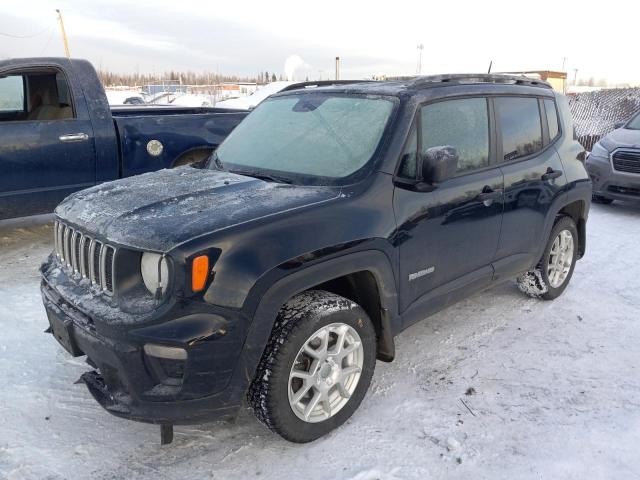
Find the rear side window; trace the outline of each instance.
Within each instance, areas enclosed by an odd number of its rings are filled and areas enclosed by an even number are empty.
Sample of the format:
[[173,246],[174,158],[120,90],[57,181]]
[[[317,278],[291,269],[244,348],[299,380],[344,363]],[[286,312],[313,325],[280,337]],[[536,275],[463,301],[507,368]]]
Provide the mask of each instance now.
[[503,161],[507,162],[533,154],[541,150],[543,145],[541,121],[539,105],[537,98],[512,97],[495,98],[495,105],[498,122],[502,137],[502,149]]
[[421,150],[423,154],[430,148],[440,146],[451,146],[455,148],[459,157],[457,172],[462,173],[489,166],[489,127],[487,102],[485,98],[465,98],[434,103],[424,106],[421,110]]
[[552,142],[559,134],[559,130],[558,117],[556,108],[554,100],[549,99],[545,99],[544,101],[549,133],[549,138]]
[[12,76],[0,77],[0,112],[10,112],[23,111],[25,103],[23,77],[20,75],[10,75]]

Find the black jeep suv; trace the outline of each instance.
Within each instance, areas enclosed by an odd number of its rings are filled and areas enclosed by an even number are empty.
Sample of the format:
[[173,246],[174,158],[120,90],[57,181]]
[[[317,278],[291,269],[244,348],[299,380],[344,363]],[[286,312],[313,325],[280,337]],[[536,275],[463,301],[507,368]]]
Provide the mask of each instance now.
[[42,268],[42,293],[52,333],[73,356],[85,355],[94,370],[81,377],[99,403],[116,416],[165,425],[202,422],[235,412],[246,398],[260,420],[277,433],[294,442],[309,442],[342,424],[355,412],[370,384],[376,360],[392,361],[395,335],[412,324],[460,299],[514,277],[524,292],[550,300],[563,293],[585,248],[585,227],[592,193],[565,99],[545,83],[520,77],[485,75],[425,76],[399,81],[302,85],[275,95],[260,105],[231,133],[205,165],[161,171],[100,185],[69,196],[56,210],[55,250]]

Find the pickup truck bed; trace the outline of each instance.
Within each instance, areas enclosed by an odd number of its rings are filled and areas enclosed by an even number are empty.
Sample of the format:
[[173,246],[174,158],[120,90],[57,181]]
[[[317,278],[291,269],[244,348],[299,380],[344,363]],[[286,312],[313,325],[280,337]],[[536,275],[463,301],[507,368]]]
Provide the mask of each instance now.
[[33,58],[0,61],[0,184],[0,220],[50,212],[66,196],[78,190],[107,181],[197,161],[207,157],[249,112],[239,110],[161,106],[129,106],[109,107],[105,92],[93,67],[88,61],[60,58]]

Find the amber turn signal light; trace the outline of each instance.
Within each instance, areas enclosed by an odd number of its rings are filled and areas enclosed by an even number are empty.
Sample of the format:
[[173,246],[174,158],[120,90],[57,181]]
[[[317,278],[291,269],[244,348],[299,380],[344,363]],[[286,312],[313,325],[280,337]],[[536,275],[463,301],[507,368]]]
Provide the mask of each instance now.
[[209,258],[205,255],[201,255],[193,259],[192,266],[192,292],[199,292],[203,290],[206,284],[209,268]]

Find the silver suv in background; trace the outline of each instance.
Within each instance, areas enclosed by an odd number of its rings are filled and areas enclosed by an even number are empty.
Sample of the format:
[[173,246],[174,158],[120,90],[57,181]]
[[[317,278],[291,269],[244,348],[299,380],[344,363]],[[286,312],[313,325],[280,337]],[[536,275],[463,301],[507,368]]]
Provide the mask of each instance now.
[[616,200],[640,200],[640,111],[628,121],[596,143],[586,160],[586,166],[593,183],[593,202],[609,204]]

